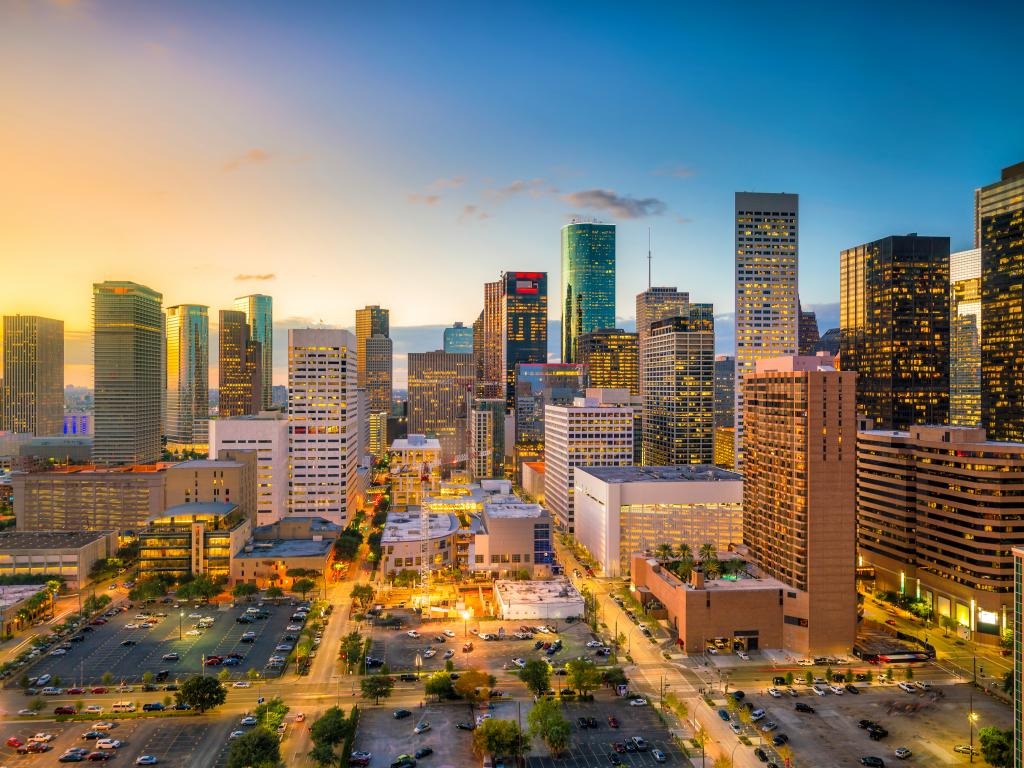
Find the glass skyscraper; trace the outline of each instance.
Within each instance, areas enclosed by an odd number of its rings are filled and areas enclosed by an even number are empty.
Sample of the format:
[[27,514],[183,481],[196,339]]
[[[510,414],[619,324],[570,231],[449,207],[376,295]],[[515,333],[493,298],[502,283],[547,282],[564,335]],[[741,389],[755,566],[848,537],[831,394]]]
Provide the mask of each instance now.
[[1024,292],[1020,289],[1024,272],[1024,162],[1003,169],[1000,180],[978,191],[978,215],[981,240],[981,420],[990,440],[1024,442]]
[[218,364],[219,402],[217,415],[221,418],[257,414],[262,406],[262,350],[260,344],[252,340],[249,326],[244,312],[233,310],[220,310],[219,315],[218,344],[219,349]]
[[177,305],[167,308],[166,325],[166,412],[165,433],[169,450],[199,450],[208,444],[209,399],[208,394],[209,364],[209,334],[208,307],[199,305]]
[[272,402],[273,357],[273,300],[271,296],[256,294],[237,298],[234,302],[234,309],[244,312],[250,328],[250,340],[260,343],[261,365],[261,409],[270,409]]
[[616,228],[614,224],[570,223],[561,229],[561,278],[562,334],[561,357],[563,363],[577,362],[579,336],[600,329],[611,329],[615,327],[615,306]]
[[474,335],[473,328],[464,326],[462,322],[455,322],[453,326],[444,329],[443,334],[443,348],[445,352],[458,353],[473,353],[473,343]]
[[519,364],[515,386],[515,442],[517,471],[523,461],[543,460],[544,438],[544,410],[546,405],[568,405],[583,392],[584,383],[582,366],[571,364]]
[[978,426],[981,421],[981,251],[977,248],[951,254],[950,259],[950,424],[958,426]]
[[857,412],[873,420],[875,429],[904,430],[915,424],[945,424],[949,417],[949,238],[912,235],[892,236],[841,251],[841,369],[857,371]]
[[506,402],[508,409],[514,407],[516,391],[516,371],[519,364],[539,364],[547,362],[547,272],[506,272],[502,274],[501,315],[500,333],[501,367],[504,374]]

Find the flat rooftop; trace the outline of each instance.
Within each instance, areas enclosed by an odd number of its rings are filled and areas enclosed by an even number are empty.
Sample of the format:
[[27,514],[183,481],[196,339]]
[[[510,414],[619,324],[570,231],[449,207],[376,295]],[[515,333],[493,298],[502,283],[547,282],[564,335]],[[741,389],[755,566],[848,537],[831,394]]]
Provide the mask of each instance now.
[[538,504],[525,502],[515,495],[509,494],[501,494],[487,499],[484,503],[484,511],[489,518],[532,518],[541,517],[547,514],[546,510]]
[[[422,531],[420,509],[415,507],[405,512],[389,512],[384,528],[381,544],[422,541]],[[429,518],[429,539],[441,538],[460,529],[460,523],[458,517],[452,513],[438,514],[430,513]]]
[[244,548],[234,556],[237,558],[244,559],[252,559],[306,557],[327,557],[333,545],[333,540],[279,540],[275,541],[254,542],[252,552]]
[[[777,590],[784,589],[791,590],[793,589],[775,578],[756,576],[745,572],[735,578],[705,579],[703,591],[712,591]],[[689,581],[685,582],[662,565],[654,575],[678,588],[683,588],[689,591],[697,591]],[[657,558],[645,558],[647,565],[652,567],[660,564]]]
[[7,553],[31,550],[68,549],[78,549],[92,542],[110,535],[115,531],[2,531],[0,535],[0,551]]
[[18,585],[0,586],[0,610],[4,610],[46,589],[45,584],[38,584],[36,585]]
[[428,438],[423,435],[414,435],[394,440],[391,445],[391,450],[395,451],[412,450],[435,450],[440,451],[440,443],[438,439],[434,438]]
[[173,465],[177,469],[213,469],[243,466],[242,462],[231,460],[209,459],[197,459],[183,462]]
[[608,483],[657,482],[681,482],[742,481],[742,475],[736,472],[728,471],[712,465],[694,465],[656,466],[583,467],[577,467],[576,472],[584,472]]
[[237,508],[237,504],[225,502],[195,502],[176,505],[165,509],[162,513],[155,515],[153,519],[169,517],[182,517],[198,515],[210,515],[225,516]]
[[555,580],[527,581],[497,580],[493,585],[499,593],[503,602],[516,604],[552,602],[582,601],[582,597],[579,591],[566,579],[553,579]]

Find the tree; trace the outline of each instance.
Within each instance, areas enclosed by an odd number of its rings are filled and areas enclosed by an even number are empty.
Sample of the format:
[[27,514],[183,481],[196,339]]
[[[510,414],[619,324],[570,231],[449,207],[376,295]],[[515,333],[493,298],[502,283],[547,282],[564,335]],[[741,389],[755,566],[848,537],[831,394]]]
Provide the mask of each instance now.
[[226,699],[226,690],[216,678],[200,675],[191,677],[182,684],[180,690],[176,692],[176,699],[179,703],[186,704],[201,713],[223,704]]
[[804,679],[807,686],[813,685],[814,679],[814,674],[809,670],[805,672]]
[[397,587],[412,587],[419,581],[419,573],[413,570],[403,569],[394,577],[394,585]]
[[567,679],[570,686],[584,695],[600,686],[602,678],[601,672],[590,659],[574,659],[567,662],[566,667],[568,675]]
[[259,671],[257,669],[250,667],[246,672],[246,676],[250,681],[254,681],[258,679],[260,675]]
[[165,595],[167,591],[167,586],[163,579],[157,576],[152,576],[139,579],[129,593],[129,599],[136,601],[153,600],[161,597]]
[[240,582],[233,587],[232,594],[234,598],[243,598],[248,600],[259,591],[256,585],[248,583]]
[[523,581],[530,581],[532,578],[532,574],[530,570],[525,568],[521,568],[517,570],[515,576],[516,580]]
[[528,714],[529,736],[534,737],[539,737],[545,744],[551,754],[558,754],[568,747],[571,729],[570,723],[562,714],[560,706],[556,701],[549,699],[539,699]]
[[1013,671],[1008,671],[1003,674],[1002,690],[1006,693],[1012,693],[1014,684],[1013,675]]
[[701,566],[707,579],[714,579],[721,575],[722,571],[722,562],[715,558],[712,558],[707,560],[702,561]]
[[495,677],[478,670],[469,670],[461,674],[454,684],[455,692],[472,703],[487,697],[487,692],[495,683]]
[[712,768],[735,768],[731,757],[723,755],[715,759]]
[[208,577],[201,575],[179,586],[177,590],[177,597],[184,599],[192,599],[209,600],[218,595],[222,590],[215,582]]
[[271,586],[266,589],[266,597],[269,599],[274,599],[283,597],[284,594],[282,589],[277,586]]
[[281,758],[278,738],[266,728],[257,726],[231,742],[227,760],[227,768],[275,768],[279,765]]
[[374,588],[369,584],[355,584],[351,590],[350,597],[361,606],[365,607],[370,604],[374,597]]
[[112,682],[114,678],[111,672],[107,671],[102,674],[101,679],[104,685],[108,685]]
[[305,599],[306,594],[315,588],[315,584],[310,578],[300,578],[293,583],[292,590],[301,594],[303,599]]
[[1004,731],[994,727],[986,727],[979,730],[979,738],[982,756],[994,768],[1013,768],[1013,730]]
[[344,637],[341,642],[339,655],[345,665],[350,669],[359,662],[363,647],[363,641],[360,635],[357,631],[353,631]]
[[448,697],[454,693],[454,687],[453,682],[449,673],[440,671],[432,674],[425,682],[424,687],[424,691],[427,696],[433,696],[439,699]]
[[619,685],[625,685],[628,683],[628,679],[621,667],[610,667],[604,671],[604,683],[608,686],[613,688]]
[[786,685],[791,687],[794,683],[795,678],[792,671],[786,673],[785,678]]
[[307,754],[318,766],[335,766],[339,764],[339,758],[332,746],[326,743],[314,742],[314,748]]
[[375,704],[379,703],[380,698],[390,698],[394,685],[394,680],[388,675],[377,674],[365,678],[361,680],[360,685],[363,699],[373,699]]
[[142,678],[143,683],[147,685],[151,684],[154,676],[152,672],[147,671],[143,673]]
[[1014,639],[1014,632],[1013,628],[1003,628],[1000,633],[1000,639],[999,644],[1002,649],[1009,650],[1013,649]]
[[343,742],[351,730],[351,723],[337,706],[327,709],[310,727],[311,739],[317,744],[322,744],[333,747]]
[[225,683],[229,681],[231,677],[230,671],[226,668],[222,668],[218,674],[218,680],[223,683]]
[[540,659],[530,659],[525,662],[524,668],[519,671],[519,677],[526,685],[529,690],[538,696],[544,694],[550,687],[550,671],[547,663]]
[[712,560],[718,560],[716,549],[711,542],[706,542],[699,548],[699,558],[702,563]]
[[886,671],[886,679],[891,682],[893,680],[894,676],[894,671],[892,667],[888,667]]
[[497,756],[504,755],[518,755],[522,750],[526,740],[525,735],[514,720],[486,719],[474,732],[473,739],[473,748],[475,753],[480,756],[487,755]]

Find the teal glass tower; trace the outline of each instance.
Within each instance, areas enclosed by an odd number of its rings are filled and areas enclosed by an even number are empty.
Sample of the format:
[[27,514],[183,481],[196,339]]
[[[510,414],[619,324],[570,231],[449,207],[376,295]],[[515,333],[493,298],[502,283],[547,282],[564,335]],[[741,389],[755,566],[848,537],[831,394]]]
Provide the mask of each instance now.
[[273,360],[273,301],[270,295],[255,294],[234,299],[234,309],[245,313],[250,332],[250,340],[260,343],[261,409],[265,410],[271,408],[272,398]]
[[596,330],[615,328],[615,252],[616,228],[614,224],[570,223],[561,229],[561,276],[562,332],[561,359],[562,363],[576,363],[578,342],[581,336]]

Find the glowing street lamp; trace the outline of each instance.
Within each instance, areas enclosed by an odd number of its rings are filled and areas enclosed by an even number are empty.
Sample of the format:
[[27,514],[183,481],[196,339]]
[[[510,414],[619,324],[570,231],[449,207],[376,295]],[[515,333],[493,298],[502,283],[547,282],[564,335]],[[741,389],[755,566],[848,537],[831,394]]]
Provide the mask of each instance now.
[[464,621],[464,638],[468,636],[468,619],[470,615],[469,610],[462,610],[461,615]]

